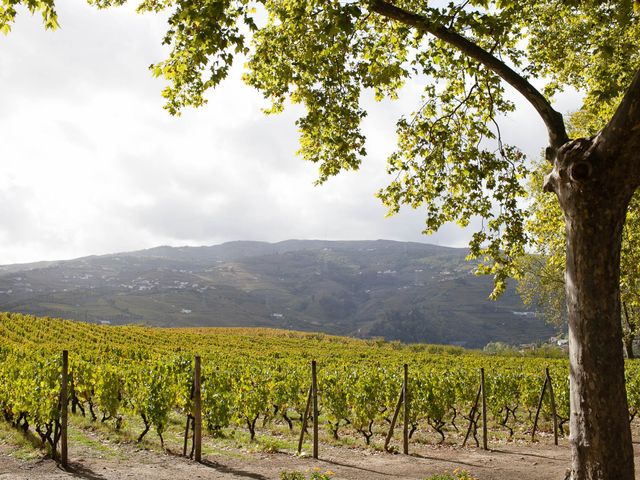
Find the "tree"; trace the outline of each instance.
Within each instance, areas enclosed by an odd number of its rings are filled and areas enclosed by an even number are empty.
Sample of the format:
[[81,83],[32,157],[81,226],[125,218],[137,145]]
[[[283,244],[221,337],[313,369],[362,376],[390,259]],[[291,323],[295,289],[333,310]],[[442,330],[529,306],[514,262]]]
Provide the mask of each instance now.
[[[547,322],[559,325],[567,324],[564,267],[566,262],[565,249],[566,243],[563,212],[553,197],[545,194],[542,189],[546,167],[545,163],[537,162],[531,174],[527,194],[530,200],[527,210],[526,228],[530,247],[532,254],[527,254],[516,261],[517,267],[518,291],[526,304],[534,304],[543,312]],[[633,346],[634,340],[640,332],[640,223],[640,194],[636,193],[630,202],[622,237],[620,290],[622,305],[621,320],[623,335],[622,341],[628,358],[634,358]],[[574,137],[589,137],[602,128],[602,117],[597,118],[587,112],[577,111],[569,119],[569,133]]]
[[[453,218],[465,226],[474,215],[487,220],[470,245],[473,253],[490,259],[483,270],[496,276],[496,293],[504,288],[505,279],[514,272],[513,259],[523,255],[525,240],[523,220],[519,206],[529,165],[518,148],[503,144],[497,119],[515,109],[505,91],[507,83],[533,106],[547,128],[549,145],[545,154],[551,169],[543,188],[555,194],[566,221],[566,298],[570,334],[572,479],[634,479],[633,455],[625,392],[620,320],[620,251],[627,206],[640,181],[640,70],[640,23],[631,0],[519,0],[463,0],[431,4],[409,0],[214,0],[142,0],[140,11],[168,11],[168,29],[164,42],[172,48],[168,58],[152,67],[153,73],[170,81],[164,92],[168,110],[175,115],[184,107],[205,104],[204,92],[222,82],[236,56],[248,55],[246,81],[273,102],[269,112],[280,112],[289,101],[304,104],[307,113],[298,120],[302,157],[319,164],[319,183],[343,170],[356,169],[367,153],[360,123],[366,114],[361,102],[362,93],[372,91],[377,98],[393,97],[410,76],[425,85],[414,115],[398,120],[398,150],[390,157],[388,171],[397,177],[378,194],[393,213],[404,204],[425,210],[427,233]],[[562,115],[551,105],[551,95],[567,86],[584,92],[584,110],[608,119],[594,137],[570,139]],[[1,0],[0,26],[5,32],[15,17],[17,2],[43,14],[47,26],[55,26],[54,0]],[[92,0],[99,8],[119,4],[125,0]],[[535,77],[547,81],[542,92],[528,80]]]

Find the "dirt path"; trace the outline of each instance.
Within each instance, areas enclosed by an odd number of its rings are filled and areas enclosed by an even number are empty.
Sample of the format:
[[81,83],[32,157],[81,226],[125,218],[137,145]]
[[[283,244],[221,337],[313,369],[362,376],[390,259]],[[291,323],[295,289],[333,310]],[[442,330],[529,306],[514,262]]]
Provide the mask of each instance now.
[[[75,478],[99,480],[133,479],[150,480],[215,479],[246,479],[265,480],[278,479],[282,470],[310,472],[315,468],[333,471],[335,479],[371,480],[394,479],[423,479],[432,474],[459,468],[470,472],[481,480],[518,480],[563,479],[569,460],[569,451],[565,441],[558,447],[544,443],[530,444],[502,443],[494,446],[493,450],[486,452],[480,449],[449,446],[414,446],[411,456],[386,454],[364,449],[321,445],[321,461],[285,453],[247,453],[228,455],[208,455],[204,464],[196,464],[179,456],[138,449],[130,445],[117,446],[119,455],[106,458],[94,449],[86,449],[71,457],[72,467],[67,473],[50,460],[19,460],[8,452],[0,450],[0,479],[53,480]],[[638,448],[635,456],[640,456]]]

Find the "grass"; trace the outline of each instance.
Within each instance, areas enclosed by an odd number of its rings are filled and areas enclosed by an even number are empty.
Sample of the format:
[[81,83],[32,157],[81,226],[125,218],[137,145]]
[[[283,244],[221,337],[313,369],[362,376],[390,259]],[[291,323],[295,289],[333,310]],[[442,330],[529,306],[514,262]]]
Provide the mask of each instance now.
[[78,449],[86,449],[90,450],[100,458],[113,459],[124,459],[126,456],[122,450],[117,445],[107,440],[98,433],[86,428],[79,428],[75,425],[70,425],[68,437],[69,444]]
[[16,429],[3,420],[0,423],[0,450],[18,459],[27,461],[39,458],[46,454],[46,450],[41,445],[38,439],[32,436],[26,436],[23,432]]

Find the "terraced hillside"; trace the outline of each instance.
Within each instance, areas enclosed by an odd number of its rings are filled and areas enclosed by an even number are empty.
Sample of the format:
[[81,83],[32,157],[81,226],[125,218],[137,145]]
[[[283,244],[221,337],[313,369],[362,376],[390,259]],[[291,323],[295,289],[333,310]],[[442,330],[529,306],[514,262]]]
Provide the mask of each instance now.
[[496,303],[487,299],[492,279],[473,275],[473,265],[465,260],[468,251],[425,244],[384,241],[361,241],[343,242],[290,240],[273,244],[261,242],[234,242],[208,247],[160,247],[148,250],[64,261],[0,267],[0,310],[61,317],[100,323],[123,324],[133,323],[162,326],[260,326],[332,333],[360,337],[383,336],[388,339],[454,344],[470,347],[481,347],[492,340],[513,343],[535,342],[549,337],[554,331],[524,307],[512,288]]

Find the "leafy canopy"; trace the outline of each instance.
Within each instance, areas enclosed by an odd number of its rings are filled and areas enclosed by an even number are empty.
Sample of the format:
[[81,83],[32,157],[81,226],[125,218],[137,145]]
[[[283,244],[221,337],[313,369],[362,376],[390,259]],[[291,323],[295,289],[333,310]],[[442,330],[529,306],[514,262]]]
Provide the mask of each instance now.
[[[413,113],[397,120],[398,148],[388,161],[388,170],[394,180],[377,194],[393,214],[403,205],[425,209],[427,232],[435,231],[445,222],[454,220],[464,226],[476,215],[487,219],[471,241],[472,253],[491,259],[482,270],[496,276],[496,293],[504,287],[504,279],[515,273],[512,260],[523,253],[527,235],[520,206],[531,167],[517,147],[502,143],[497,119],[514,111],[500,77],[452,45],[404,22],[387,18],[381,6],[390,5],[380,0],[145,0],[137,6],[140,12],[169,11],[168,28],[163,42],[172,48],[168,58],[151,66],[153,74],[169,81],[163,93],[169,113],[178,114],[183,107],[204,105],[206,90],[217,86],[227,75],[234,59],[247,57],[245,81],[262,92],[271,103],[270,112],[279,112],[290,102],[303,104],[307,111],[298,121],[302,157],[319,165],[319,183],[344,170],[357,169],[367,152],[361,123],[366,114],[362,100],[364,91],[373,91],[377,99],[394,98],[410,77],[424,86]],[[593,118],[603,118],[618,101],[640,63],[640,22],[632,0],[605,1],[551,0],[483,0],[435,1],[397,0],[392,6],[421,17],[431,27],[459,34],[516,71],[522,79],[544,78],[546,98],[569,86],[584,92],[584,110]],[[47,28],[58,26],[53,0],[0,0],[0,29],[7,33],[16,16],[16,5],[23,4],[32,12],[41,11]],[[88,0],[99,8],[122,4],[126,0]]]

